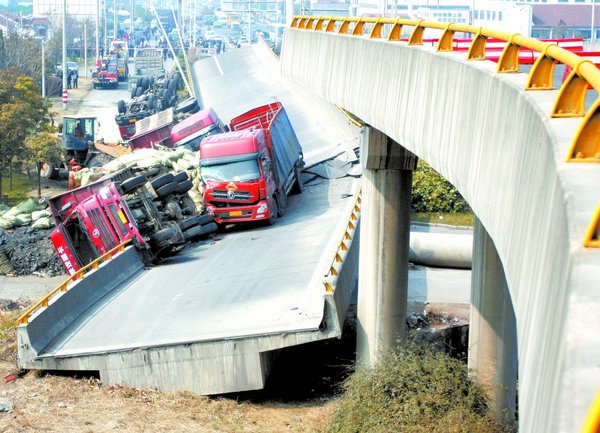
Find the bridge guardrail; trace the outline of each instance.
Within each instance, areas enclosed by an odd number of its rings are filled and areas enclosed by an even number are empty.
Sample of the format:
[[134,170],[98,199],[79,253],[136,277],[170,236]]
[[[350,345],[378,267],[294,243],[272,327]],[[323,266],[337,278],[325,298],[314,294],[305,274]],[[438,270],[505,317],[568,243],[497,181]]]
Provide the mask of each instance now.
[[[557,45],[553,42],[545,42],[532,38],[491,29],[453,23],[445,23],[395,18],[321,16],[294,16],[290,27],[297,29],[362,37],[367,36],[371,39],[386,39],[390,42],[405,42],[409,45],[423,45],[425,29],[435,29],[443,31],[435,49],[439,52],[462,51],[453,43],[455,33],[465,33],[474,35],[466,55],[469,61],[486,60],[486,43],[488,39],[503,40],[505,44],[497,64],[497,73],[508,73],[519,72],[519,52],[523,48],[540,53],[533,65],[525,85],[526,91],[553,90],[553,75],[556,64],[563,63],[571,68],[571,72],[561,85],[551,111],[551,117],[558,118],[584,117],[572,141],[566,162],[593,163],[600,163],[600,99],[599,97],[585,113],[585,97],[589,87],[600,93],[600,71],[593,62]],[[585,247],[599,247],[600,219],[597,211],[590,221],[589,240],[587,235],[583,242]],[[413,28],[408,38],[401,37],[404,26]]]
[[58,292],[67,292],[69,283],[73,282],[82,278],[89,272],[98,268],[100,264],[111,259],[119,253],[123,252],[125,248],[132,240],[127,240],[104,254],[80,269],[70,276],[61,284],[47,294],[31,307],[22,314],[16,321],[17,325],[23,325],[28,323],[31,316],[38,310],[43,307],[47,307],[51,298],[53,298]]
[[354,204],[350,213],[348,223],[332,259],[330,268],[323,278],[323,284],[327,293],[332,293],[334,292],[341,267],[349,250],[349,245],[353,240],[361,210],[361,193],[360,189],[357,193]]

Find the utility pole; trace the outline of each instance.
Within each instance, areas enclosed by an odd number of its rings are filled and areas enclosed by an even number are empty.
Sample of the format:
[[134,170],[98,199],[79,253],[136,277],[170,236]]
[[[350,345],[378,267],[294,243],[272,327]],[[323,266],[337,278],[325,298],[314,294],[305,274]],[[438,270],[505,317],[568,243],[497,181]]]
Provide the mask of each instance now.
[[87,30],[87,17],[84,22],[84,66],[85,76],[87,77]]
[[66,110],[68,101],[67,78],[66,55],[67,50],[66,49],[66,0],[63,0],[62,3],[62,90],[63,88],[62,95],[63,109]]
[[[100,57],[99,42],[99,37],[100,31],[99,33],[100,17],[100,0],[96,0],[96,6],[95,27],[95,58],[96,62]],[[87,77],[87,73],[86,71],[86,75]]]
[[595,42],[595,38],[596,40],[595,33],[595,0],[591,0],[592,4],[591,23],[591,36],[590,41],[593,45]]
[[114,18],[113,29],[113,40],[117,39],[118,19],[117,0],[113,0],[113,14]]

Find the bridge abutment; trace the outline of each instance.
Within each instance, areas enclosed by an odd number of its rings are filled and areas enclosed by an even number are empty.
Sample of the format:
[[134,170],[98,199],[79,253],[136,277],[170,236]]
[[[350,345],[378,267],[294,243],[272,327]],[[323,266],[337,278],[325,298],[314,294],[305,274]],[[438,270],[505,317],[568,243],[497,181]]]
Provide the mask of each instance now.
[[516,319],[506,280],[503,266],[493,241],[479,220],[475,218],[474,229],[469,340],[468,365],[486,393],[494,416],[499,420],[515,423],[516,389],[518,362],[516,327]]
[[410,225],[410,208],[412,173],[416,167],[417,157],[384,134],[372,127],[364,127],[360,150],[363,169],[361,229],[359,267],[357,346],[357,363],[367,367],[373,367],[384,352],[392,349],[405,341],[405,326],[407,310],[408,266]]

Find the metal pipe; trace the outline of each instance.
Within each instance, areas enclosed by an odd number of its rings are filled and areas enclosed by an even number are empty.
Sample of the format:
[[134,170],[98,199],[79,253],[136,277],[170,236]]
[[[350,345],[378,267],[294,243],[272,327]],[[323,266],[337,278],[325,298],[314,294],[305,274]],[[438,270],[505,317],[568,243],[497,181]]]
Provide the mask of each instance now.
[[[100,30],[99,32],[100,20],[100,0],[96,0],[96,6],[95,27],[95,58],[97,61],[100,57],[99,40]],[[86,74],[87,76],[87,71]]]

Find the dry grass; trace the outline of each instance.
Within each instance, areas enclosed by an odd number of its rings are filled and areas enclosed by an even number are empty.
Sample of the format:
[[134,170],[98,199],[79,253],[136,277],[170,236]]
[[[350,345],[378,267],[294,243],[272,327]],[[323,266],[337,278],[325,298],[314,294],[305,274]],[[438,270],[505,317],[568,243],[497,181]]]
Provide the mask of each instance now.
[[[163,393],[151,390],[144,390],[115,386],[103,386],[97,378],[80,379],[50,375],[41,376],[34,371],[14,381],[0,384],[0,399],[8,400],[12,404],[13,412],[0,414],[0,432],[110,432],[117,430],[129,432],[241,432],[310,432],[321,431],[327,423],[333,403],[324,401],[314,401],[301,404],[265,403],[261,404],[238,402],[231,399],[202,397],[186,392]],[[0,368],[1,377],[14,370],[12,364],[2,362]]]
[[327,399],[310,400],[299,403],[285,403],[269,401],[260,403],[242,402],[227,398],[202,397],[188,392],[177,392],[165,393],[144,389],[135,389],[119,386],[103,386],[99,380],[91,377],[79,378],[47,374],[31,371],[13,381],[7,382],[1,380],[7,374],[16,372],[16,331],[14,323],[21,311],[3,311],[0,304],[0,407],[4,403],[12,404],[12,412],[0,412],[0,432],[71,432],[94,433],[119,431],[130,432],[192,432],[196,433],[305,432],[322,431],[326,426],[334,403]]

